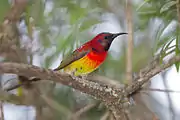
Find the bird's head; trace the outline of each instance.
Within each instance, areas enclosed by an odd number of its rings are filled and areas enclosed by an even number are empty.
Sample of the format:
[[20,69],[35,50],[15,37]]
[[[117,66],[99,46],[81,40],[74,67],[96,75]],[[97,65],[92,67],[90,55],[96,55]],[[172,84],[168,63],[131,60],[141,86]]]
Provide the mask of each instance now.
[[97,36],[93,38],[91,42],[92,44],[93,49],[100,52],[107,51],[108,51],[113,40],[117,37],[124,34],[128,34],[123,32],[124,33],[110,33],[104,32],[97,35]]

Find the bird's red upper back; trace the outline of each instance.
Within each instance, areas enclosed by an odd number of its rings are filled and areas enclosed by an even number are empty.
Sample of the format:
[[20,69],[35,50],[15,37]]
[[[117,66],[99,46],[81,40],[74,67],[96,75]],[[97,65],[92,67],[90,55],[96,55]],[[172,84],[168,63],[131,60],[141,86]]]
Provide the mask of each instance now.
[[107,51],[104,50],[102,44],[101,46],[98,40],[99,38],[97,35],[95,38],[90,41],[87,42],[77,49],[78,52],[81,52],[85,50],[86,52],[86,50],[90,50],[91,51],[87,54],[88,58],[92,59],[93,60],[100,61],[98,62],[103,62],[105,59],[107,55]]

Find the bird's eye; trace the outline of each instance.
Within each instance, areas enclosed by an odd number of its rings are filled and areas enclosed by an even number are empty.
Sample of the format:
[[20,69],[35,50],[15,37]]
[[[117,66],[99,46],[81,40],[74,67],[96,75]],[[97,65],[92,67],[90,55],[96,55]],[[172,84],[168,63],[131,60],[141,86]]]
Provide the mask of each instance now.
[[104,39],[108,39],[108,36],[105,36]]

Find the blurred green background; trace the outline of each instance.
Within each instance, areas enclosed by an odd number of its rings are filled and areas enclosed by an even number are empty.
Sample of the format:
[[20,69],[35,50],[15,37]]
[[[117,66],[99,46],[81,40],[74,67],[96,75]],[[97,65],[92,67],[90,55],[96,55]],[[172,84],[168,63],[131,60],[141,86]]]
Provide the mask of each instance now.
[[[18,24],[21,35],[21,42],[22,46],[28,49],[30,53],[28,57],[29,63],[35,65],[45,68],[56,68],[64,56],[71,52],[82,44],[93,38],[97,34],[101,32],[127,32],[126,0],[29,0],[26,12],[22,17],[20,24]],[[160,53],[162,54],[162,58],[173,52],[177,54],[179,53],[179,30],[177,12],[176,1],[170,0],[132,0],[132,15],[134,47],[133,52],[133,72],[137,72],[149,62],[155,54]],[[77,120],[105,120],[104,116],[109,115],[107,119],[111,120],[111,116],[108,112],[104,105],[95,100],[90,97],[72,89],[58,84],[51,92],[52,105],[55,105],[55,110],[54,108],[47,111],[47,119],[58,120],[69,120],[69,117],[74,114],[83,107],[90,105],[90,108],[81,115]],[[98,74],[123,83],[125,79],[126,65],[127,36],[123,36],[115,40],[111,47],[108,57],[101,67],[92,74]],[[4,0],[0,0],[0,21],[2,22],[5,15],[10,7],[10,1]],[[35,118],[32,116],[36,113],[23,110],[27,107],[20,108],[12,108],[17,110],[26,111],[30,117],[25,118],[26,114],[18,114],[20,117],[16,120],[30,120]],[[5,111],[5,117],[10,120],[9,116],[11,113]],[[45,91],[50,88],[42,86]],[[155,106],[159,102],[153,102]],[[33,108],[28,108],[33,112]],[[161,112],[158,116],[163,116]],[[177,63],[176,68],[180,65]]]

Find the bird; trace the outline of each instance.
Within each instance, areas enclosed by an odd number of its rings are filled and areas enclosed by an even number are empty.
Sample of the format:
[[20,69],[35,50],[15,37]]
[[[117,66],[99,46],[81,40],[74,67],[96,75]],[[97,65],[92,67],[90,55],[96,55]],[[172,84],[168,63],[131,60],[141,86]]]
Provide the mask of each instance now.
[[[102,32],[97,35],[92,39],[85,43],[68,55],[62,60],[60,64],[57,68],[53,69],[53,71],[57,71],[64,70],[64,72],[69,73],[73,78],[77,79],[76,78],[72,76],[82,76],[81,77],[85,76],[94,71],[104,62],[107,56],[108,52],[109,49],[112,43],[115,38],[121,35],[127,34],[129,33],[124,32],[120,33],[116,33]],[[18,87],[20,88],[17,88],[18,96],[22,96],[23,92],[22,87]]]
[[68,55],[63,59],[58,67],[54,69],[54,71],[58,71],[62,70],[66,73],[68,73],[74,76],[85,76],[99,68],[102,63],[104,62],[107,57],[108,51],[114,39],[121,35],[127,34],[129,33],[124,32],[120,33],[116,33],[102,32],[97,35],[92,39],[85,43]]

